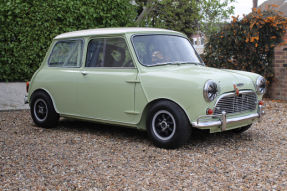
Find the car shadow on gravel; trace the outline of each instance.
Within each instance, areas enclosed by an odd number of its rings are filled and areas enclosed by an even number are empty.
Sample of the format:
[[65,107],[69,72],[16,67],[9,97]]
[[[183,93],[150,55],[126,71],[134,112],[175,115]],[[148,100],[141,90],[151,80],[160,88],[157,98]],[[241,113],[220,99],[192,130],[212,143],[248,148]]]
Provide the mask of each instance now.
[[[127,139],[132,142],[136,143],[137,142],[147,142],[149,146],[153,146],[146,132],[135,129],[118,126],[101,124],[99,123],[88,122],[75,120],[76,121],[70,121],[62,118],[59,122],[57,127],[52,130],[59,131],[72,132],[87,133],[94,134],[98,136],[108,137],[112,139]],[[193,129],[191,136],[188,142],[184,147],[189,148],[207,145],[212,146],[212,145],[216,146],[221,145],[223,146],[232,144],[236,146],[236,142],[242,144],[242,141],[248,142],[254,139],[255,134],[250,130],[240,134],[236,134],[232,132],[228,131],[224,132],[210,134],[208,130],[203,130]]]
[[140,131],[136,129],[113,125],[109,125],[98,123],[89,122],[83,121],[77,121],[79,120],[72,121],[64,119],[61,119],[58,124],[55,130],[69,131],[95,134],[98,136],[108,136],[112,138],[117,139],[127,138],[137,140],[147,140],[149,139],[147,133],[144,131]]
[[247,144],[255,139],[259,139],[256,137],[261,135],[259,135],[254,133],[251,129],[245,132],[237,134],[230,131],[215,133],[211,133],[210,134],[208,130],[204,130],[194,129],[193,130],[192,134],[188,142],[185,146],[188,148],[199,147],[203,147],[210,146],[219,147],[217,146],[224,148],[225,146],[232,145],[236,147],[246,143]]

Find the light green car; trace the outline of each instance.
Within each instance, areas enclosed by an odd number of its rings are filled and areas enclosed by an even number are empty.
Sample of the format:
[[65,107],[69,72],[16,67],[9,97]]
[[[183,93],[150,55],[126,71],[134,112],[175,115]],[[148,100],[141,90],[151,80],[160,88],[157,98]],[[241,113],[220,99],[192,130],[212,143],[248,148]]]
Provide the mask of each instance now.
[[206,67],[188,39],[184,34],[175,31],[151,28],[104,28],[78,31],[61,34],[55,37],[40,67],[27,84],[28,95],[24,98],[25,103],[30,104],[32,118],[37,126],[48,128],[56,126],[60,116],[66,118],[84,120],[117,125],[146,130],[151,140],[156,146],[164,148],[178,148],[187,142],[192,132],[192,128],[207,129],[212,133],[230,130],[239,133],[247,130],[255,120],[261,121],[264,112],[262,98],[266,88],[265,79],[260,75],[248,72],[210,68]]

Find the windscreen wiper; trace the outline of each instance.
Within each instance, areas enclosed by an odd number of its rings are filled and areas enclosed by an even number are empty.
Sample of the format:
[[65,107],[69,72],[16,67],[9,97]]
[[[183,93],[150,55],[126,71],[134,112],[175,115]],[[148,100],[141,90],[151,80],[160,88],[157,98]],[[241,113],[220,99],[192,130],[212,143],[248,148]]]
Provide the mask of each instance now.
[[175,61],[177,62],[173,62],[171,63],[176,65],[187,64],[194,64],[197,65],[202,63],[194,62],[185,62]]
[[198,64],[202,65],[202,63],[194,62],[184,62],[176,61],[174,62],[170,62],[158,63],[151,65],[145,65],[148,67],[158,66],[167,65],[174,65],[189,64],[193,64],[198,65]]
[[173,63],[170,62],[166,62],[162,63],[158,63],[151,65],[145,65],[148,67],[158,66],[165,65],[169,65]]

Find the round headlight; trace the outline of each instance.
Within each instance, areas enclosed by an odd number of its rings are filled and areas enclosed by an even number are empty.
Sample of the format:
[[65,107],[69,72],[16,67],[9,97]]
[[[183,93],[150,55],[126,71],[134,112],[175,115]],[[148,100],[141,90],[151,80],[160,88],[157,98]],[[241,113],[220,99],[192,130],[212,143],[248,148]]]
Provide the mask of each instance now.
[[216,98],[218,93],[218,89],[217,85],[214,81],[210,80],[208,80],[205,84],[203,94],[204,92],[204,97],[207,102],[211,102],[212,101]]
[[256,90],[259,95],[261,95],[265,93],[266,91],[266,79],[265,81],[264,77],[261,76],[257,78],[256,85]]

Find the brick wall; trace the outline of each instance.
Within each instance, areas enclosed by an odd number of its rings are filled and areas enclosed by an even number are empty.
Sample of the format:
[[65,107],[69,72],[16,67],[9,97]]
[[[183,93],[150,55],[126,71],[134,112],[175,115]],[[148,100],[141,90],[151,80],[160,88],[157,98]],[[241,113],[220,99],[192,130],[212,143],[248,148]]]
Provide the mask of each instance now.
[[[283,45],[285,46],[279,46],[275,47],[275,50],[274,55],[272,61],[272,66],[275,72],[275,78],[278,79],[278,83],[276,80],[272,80],[272,83],[268,86],[269,92],[269,96],[273,99],[287,100],[287,66],[285,67],[284,68],[283,64],[287,64],[287,45]],[[285,36],[285,40],[287,43],[287,32]]]

